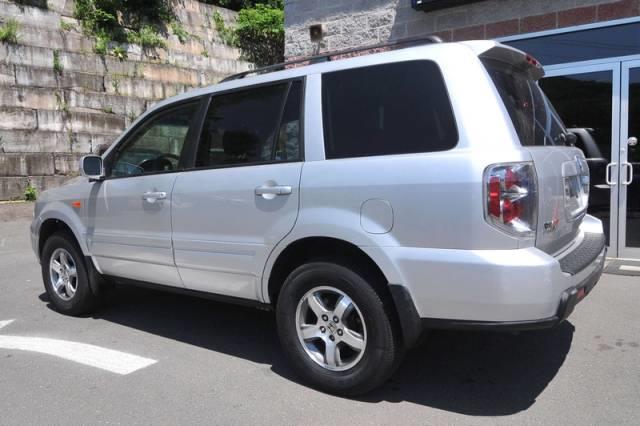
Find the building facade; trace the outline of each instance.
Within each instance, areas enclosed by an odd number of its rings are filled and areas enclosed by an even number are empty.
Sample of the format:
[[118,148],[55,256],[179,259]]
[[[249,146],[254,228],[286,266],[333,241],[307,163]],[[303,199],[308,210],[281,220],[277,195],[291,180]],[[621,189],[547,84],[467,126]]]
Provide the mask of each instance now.
[[582,136],[578,141],[590,164],[592,182],[589,212],[602,219],[608,236],[609,254],[614,257],[640,259],[640,147],[636,144],[640,133],[640,0],[305,0],[285,0],[286,53],[288,60],[320,53],[435,34],[445,41],[461,41],[475,39],[495,39],[530,53],[545,66],[546,77],[539,82],[569,128],[578,129]]

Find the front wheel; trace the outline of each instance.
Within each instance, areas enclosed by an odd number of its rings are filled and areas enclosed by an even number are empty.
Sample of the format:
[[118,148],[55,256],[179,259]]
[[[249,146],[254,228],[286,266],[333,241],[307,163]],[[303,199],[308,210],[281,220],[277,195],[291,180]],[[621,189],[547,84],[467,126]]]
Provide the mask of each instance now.
[[58,312],[70,315],[86,314],[93,310],[97,304],[98,298],[93,292],[89,283],[89,277],[82,253],[72,237],[65,233],[56,233],[47,239],[43,248],[41,262],[42,275],[46,291],[52,304]]
[[393,372],[402,354],[402,346],[398,340],[389,303],[385,296],[375,289],[374,284],[369,282],[354,270],[334,263],[315,262],[300,266],[289,275],[279,296],[277,306],[277,322],[281,342],[298,373],[311,385],[328,392],[346,395],[362,394],[382,384]]

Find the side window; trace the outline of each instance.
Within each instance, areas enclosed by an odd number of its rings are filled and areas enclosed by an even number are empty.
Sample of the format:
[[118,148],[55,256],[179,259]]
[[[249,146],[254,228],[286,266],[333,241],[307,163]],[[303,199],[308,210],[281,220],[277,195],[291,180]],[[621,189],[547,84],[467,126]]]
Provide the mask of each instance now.
[[191,122],[197,111],[200,101],[197,101],[168,110],[152,117],[138,128],[128,140],[124,142],[123,148],[116,151],[113,160],[111,168],[111,176],[117,177],[128,176],[133,176],[173,170],[177,169],[184,144]]
[[323,121],[326,159],[441,151],[453,148],[457,144],[458,136],[453,113],[443,77],[437,65],[429,60],[386,64],[326,73],[322,77]]
[[215,96],[212,101],[204,123],[196,160],[196,168],[211,167],[228,165],[255,164],[276,161],[290,161],[300,158],[300,100],[301,90],[300,81],[256,88]]

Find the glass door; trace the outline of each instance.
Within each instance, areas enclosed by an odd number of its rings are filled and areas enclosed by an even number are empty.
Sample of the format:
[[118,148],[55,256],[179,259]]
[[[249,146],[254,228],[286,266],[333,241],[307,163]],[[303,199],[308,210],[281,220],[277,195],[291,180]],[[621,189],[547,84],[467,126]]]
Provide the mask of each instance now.
[[620,250],[619,257],[640,259],[640,147],[637,142],[640,137],[640,61],[622,62],[621,113],[620,154],[619,184],[620,209],[619,242]]
[[585,66],[579,65],[556,68],[546,71],[546,76],[540,81],[540,85],[552,102],[567,127],[578,135],[576,146],[582,149],[589,165],[591,178],[590,197],[588,213],[602,220],[607,238],[609,249],[609,256],[617,257],[618,237],[618,217],[620,160],[619,156],[620,116],[620,62]]

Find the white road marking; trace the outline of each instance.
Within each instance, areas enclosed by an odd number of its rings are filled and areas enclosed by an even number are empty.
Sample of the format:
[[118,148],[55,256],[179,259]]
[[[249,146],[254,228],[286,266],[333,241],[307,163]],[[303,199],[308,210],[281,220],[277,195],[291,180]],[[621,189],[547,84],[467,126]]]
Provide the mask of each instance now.
[[12,319],[8,320],[0,321],[0,329],[8,325],[14,321],[14,319]]
[[[156,363],[156,360],[88,344],[70,341],[46,338],[5,335],[0,335],[0,349],[21,350],[47,354],[122,375],[126,375]],[[0,329],[9,324],[15,320],[0,321]]]
[[625,265],[621,265],[619,268],[620,270],[631,271],[637,272],[640,271],[640,267],[639,266]]
[[6,238],[2,238],[0,241],[0,248],[3,248],[4,247],[6,242]]

